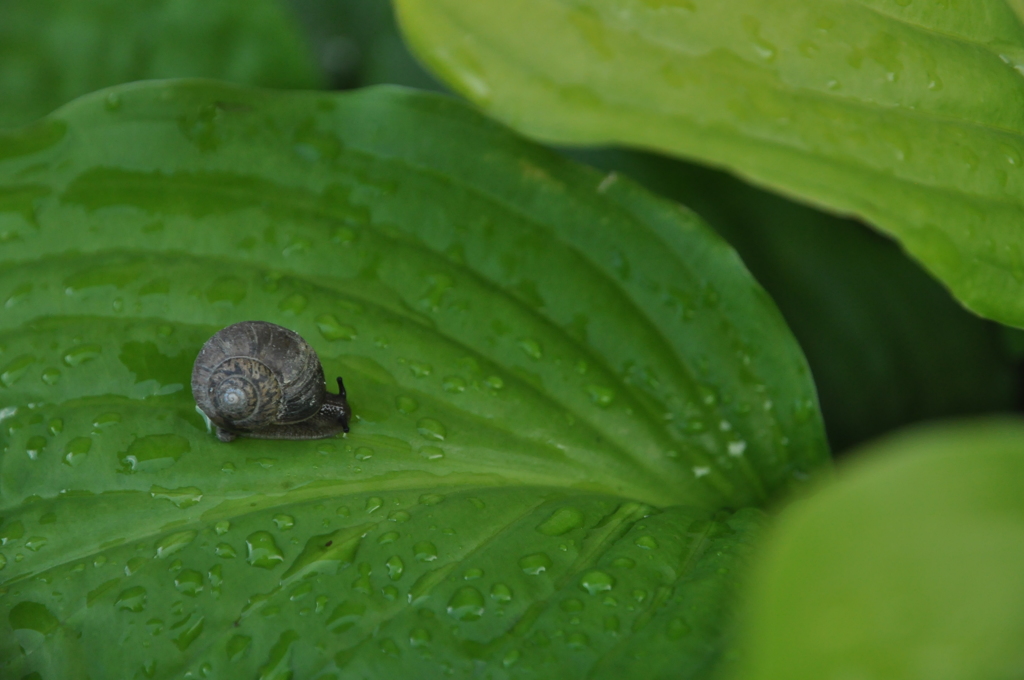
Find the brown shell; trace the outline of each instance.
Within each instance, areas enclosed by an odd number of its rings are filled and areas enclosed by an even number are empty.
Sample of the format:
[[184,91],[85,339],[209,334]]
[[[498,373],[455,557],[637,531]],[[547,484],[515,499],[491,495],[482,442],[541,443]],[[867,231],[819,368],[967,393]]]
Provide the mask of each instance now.
[[232,430],[247,431],[273,425],[294,423],[306,420],[317,414],[326,396],[324,373],[315,351],[296,333],[280,326],[262,321],[246,321],[229,326],[218,332],[205,343],[196,359],[191,382],[193,395],[201,410],[218,426]]

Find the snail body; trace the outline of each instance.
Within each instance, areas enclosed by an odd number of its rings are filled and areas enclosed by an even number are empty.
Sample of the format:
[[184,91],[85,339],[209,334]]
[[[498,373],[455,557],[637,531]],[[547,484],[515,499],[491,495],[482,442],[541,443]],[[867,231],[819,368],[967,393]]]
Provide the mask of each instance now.
[[318,439],[349,431],[350,412],[342,379],[338,376],[339,395],[327,392],[322,366],[316,353],[296,332],[268,322],[246,321],[229,326],[219,331],[206,342],[196,358],[191,381],[192,392],[198,406],[216,427],[216,434],[221,441],[229,442],[239,436],[270,439]]

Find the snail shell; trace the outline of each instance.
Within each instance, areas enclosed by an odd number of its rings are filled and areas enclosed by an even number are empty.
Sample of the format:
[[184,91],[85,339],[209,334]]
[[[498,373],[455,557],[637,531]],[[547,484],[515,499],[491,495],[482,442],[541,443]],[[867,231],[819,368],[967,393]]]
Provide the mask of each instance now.
[[204,344],[195,361],[191,383],[193,395],[199,407],[216,427],[217,438],[228,443],[238,436],[274,439],[314,439],[332,436],[340,431],[347,432],[350,412],[342,379],[338,377],[339,395],[327,393],[323,369],[315,351],[295,332],[269,322],[247,321],[229,326],[219,331]]

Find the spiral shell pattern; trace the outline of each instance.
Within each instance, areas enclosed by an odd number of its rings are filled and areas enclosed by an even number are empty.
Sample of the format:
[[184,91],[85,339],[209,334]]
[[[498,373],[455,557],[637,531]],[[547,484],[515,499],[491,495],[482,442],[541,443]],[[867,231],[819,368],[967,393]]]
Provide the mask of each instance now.
[[217,333],[205,343],[196,360],[192,377],[192,390],[198,406],[217,426],[235,432],[247,432],[304,421],[317,414],[326,399],[323,369],[315,352],[299,335],[285,328],[267,322],[249,321],[228,326]]

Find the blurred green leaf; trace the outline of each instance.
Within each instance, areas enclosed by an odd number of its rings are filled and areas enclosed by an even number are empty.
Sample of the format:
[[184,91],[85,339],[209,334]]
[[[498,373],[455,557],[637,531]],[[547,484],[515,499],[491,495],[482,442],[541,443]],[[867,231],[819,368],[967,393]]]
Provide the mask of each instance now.
[[[762,517],[758,511],[715,512],[763,503],[809,477],[828,457],[806,362],[777,311],[728,246],[691,214],[616,176],[603,175],[517,138],[454,100],[385,87],[347,95],[270,93],[200,81],[123,86],[78,100],[35,126],[0,136],[0,467],[1,641],[5,676],[37,671],[48,677],[180,677],[184,672],[301,677],[343,666],[391,677],[469,673],[483,664],[495,678],[539,667],[571,676],[618,677],[640,657],[656,659],[666,674],[701,674],[718,660],[735,584]],[[281,323],[302,333],[317,348],[328,376],[344,375],[355,417],[349,437],[319,441],[216,440],[203,426],[187,388],[192,358],[216,328],[253,317]]]
[[297,15],[326,75],[334,88],[341,89],[379,84],[396,84],[430,90],[440,90],[442,86],[416,60],[406,49],[395,21],[392,3],[380,0],[287,0]]
[[623,172],[651,189],[691,207],[734,246],[752,272],[777,303],[809,360],[832,449],[838,452],[911,422],[957,415],[1016,410],[1018,402],[1017,365],[1021,352],[1012,352],[1005,334],[1019,332],[985,321],[965,311],[931,278],[901,253],[897,245],[854,222],[831,216],[750,186],[722,172],[650,154],[610,151],[572,151],[571,156],[607,170]]
[[934,680],[938,678],[1014,678],[1024,669],[1024,582],[1019,575],[1024,559],[1024,425],[1018,420],[945,425],[901,435],[869,448],[834,484],[783,512],[756,566],[747,616],[747,645],[738,677],[747,679],[869,677],[881,680]]
[[521,3],[473,0],[397,0],[399,17],[414,50],[444,80],[497,117],[527,133],[549,141],[574,144],[619,143],[665,151],[730,168],[756,182],[819,205],[861,216],[893,236],[972,311],[1011,325],[1024,326],[1024,237],[1018,227],[1024,215],[1024,130],[1019,112],[1024,104],[1024,34],[1020,21],[1003,0],[951,3],[868,0],[840,3],[789,0],[718,3],[701,0],[533,0]]
[[315,88],[321,81],[296,20],[278,0],[39,0],[7,0],[0,4],[0,128],[20,126],[35,120],[76,97],[112,85],[138,80],[177,77],[206,77],[224,79],[243,84],[283,88]]

